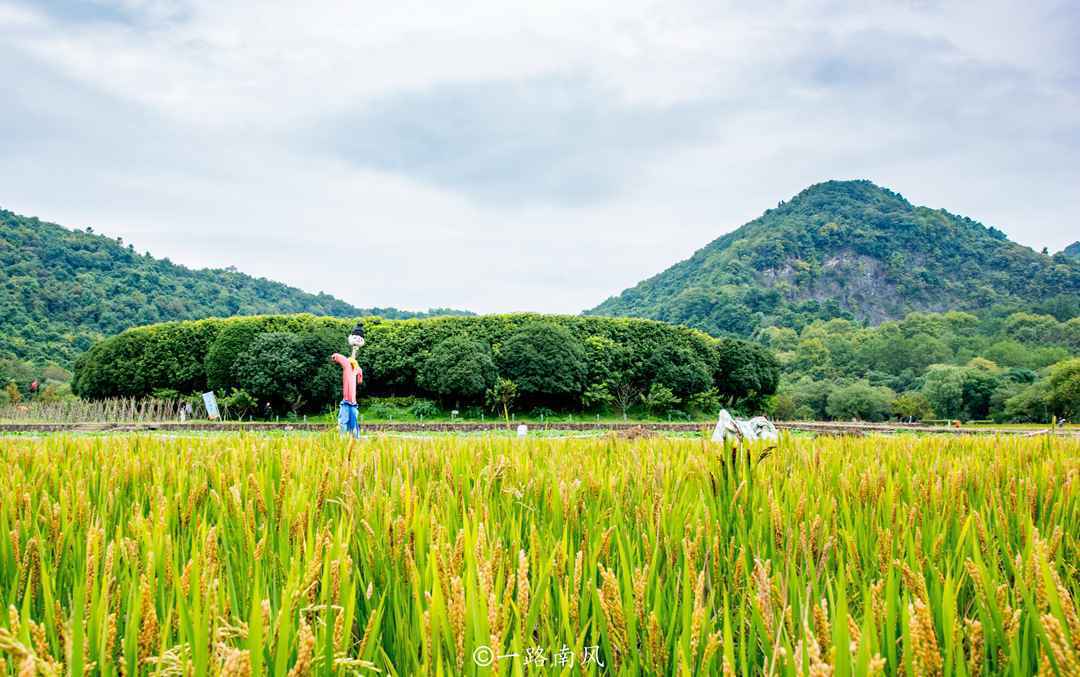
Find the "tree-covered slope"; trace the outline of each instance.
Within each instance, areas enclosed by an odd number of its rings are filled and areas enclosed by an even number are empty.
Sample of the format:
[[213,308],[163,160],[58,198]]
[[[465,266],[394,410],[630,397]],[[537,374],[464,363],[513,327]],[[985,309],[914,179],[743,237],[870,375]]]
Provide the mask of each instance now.
[[842,317],[875,323],[900,318],[913,311],[977,310],[997,306],[1027,308],[1057,300],[1066,302],[1080,295],[1080,262],[1062,252],[1051,257],[1010,241],[1002,232],[944,210],[915,206],[898,194],[864,181],[831,181],[811,186],[789,201],[710,243],[686,260],[600,304],[585,314],[644,317],[686,324],[716,334],[749,335],[761,327],[773,325],[798,328],[815,319]]
[[[43,363],[67,363],[102,336],[114,334],[130,327],[165,321],[252,314],[309,312],[314,314],[344,317],[375,314],[399,319],[418,315],[394,309],[360,309],[326,294],[310,294],[284,284],[230,270],[209,269],[195,270],[136,252],[131,245],[84,230],[73,230],[0,209],[0,355]],[[455,311],[439,310],[432,314],[449,314]]]

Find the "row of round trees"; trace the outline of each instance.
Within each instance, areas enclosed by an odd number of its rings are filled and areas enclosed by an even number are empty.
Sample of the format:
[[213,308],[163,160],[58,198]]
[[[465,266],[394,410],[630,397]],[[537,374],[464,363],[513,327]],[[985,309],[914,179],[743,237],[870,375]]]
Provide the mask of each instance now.
[[[757,408],[775,391],[780,371],[771,353],[758,345],[735,339],[716,339],[696,330],[649,320],[516,314],[412,320],[365,319],[368,343],[357,356],[365,373],[364,392],[371,395],[422,396],[434,398],[449,406],[489,403],[511,384],[520,405],[567,410],[606,408],[624,409],[643,402],[651,408],[728,406],[748,410]],[[132,329],[98,343],[76,362],[73,389],[82,397],[145,396],[165,390],[182,394],[212,389],[222,393],[242,390],[278,411],[318,411],[337,398],[341,374],[328,359],[330,352],[346,350],[345,339],[353,321],[304,315],[230,318],[168,323]]]

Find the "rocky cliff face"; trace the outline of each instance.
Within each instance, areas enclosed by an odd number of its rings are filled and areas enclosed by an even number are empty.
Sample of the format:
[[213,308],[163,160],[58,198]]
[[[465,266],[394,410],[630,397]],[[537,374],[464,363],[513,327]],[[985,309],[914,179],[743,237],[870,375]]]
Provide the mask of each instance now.
[[[781,290],[785,301],[796,304],[815,303],[822,306],[833,301],[846,309],[856,318],[875,324],[901,317],[909,311],[910,299],[889,274],[889,266],[878,259],[846,249],[828,257],[821,262],[816,275],[808,276],[804,274],[805,264],[801,260],[786,263],[780,268],[762,270],[757,279],[763,287]],[[919,303],[919,310],[940,312],[950,309],[946,299],[937,300],[927,299]]]

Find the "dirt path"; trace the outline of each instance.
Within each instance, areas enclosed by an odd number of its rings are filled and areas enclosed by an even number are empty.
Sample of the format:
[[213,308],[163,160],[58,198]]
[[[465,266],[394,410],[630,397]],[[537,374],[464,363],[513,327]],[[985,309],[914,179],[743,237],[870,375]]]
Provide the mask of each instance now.
[[[68,432],[87,433],[156,431],[171,432],[284,431],[300,431],[321,432],[335,429],[335,425],[327,423],[262,423],[160,422],[156,423],[0,423],[0,433],[61,433]],[[1051,433],[1050,429],[980,428],[960,428],[906,424],[843,423],[837,422],[779,422],[775,424],[779,429],[833,435],[851,435],[911,433],[957,435],[979,435],[1036,436]],[[669,423],[657,422],[645,423],[625,422],[528,423],[529,431],[621,431],[644,430],[659,432],[699,432],[713,429],[712,423],[676,422]],[[365,432],[476,432],[506,430],[507,426],[501,423],[461,422],[410,423],[397,422],[393,423],[370,423],[363,426]],[[1052,434],[1065,437],[1080,437],[1080,430],[1054,430]]]

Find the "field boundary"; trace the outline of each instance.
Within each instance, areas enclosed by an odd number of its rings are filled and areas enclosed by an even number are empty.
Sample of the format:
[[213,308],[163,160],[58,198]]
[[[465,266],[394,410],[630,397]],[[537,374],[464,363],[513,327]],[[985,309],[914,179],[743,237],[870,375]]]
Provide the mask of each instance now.
[[[294,431],[323,432],[335,429],[337,425],[329,423],[277,422],[204,422],[108,423],[48,423],[0,423],[0,433],[40,433],[146,432],[151,431],[171,432]],[[910,424],[848,423],[836,422],[796,422],[775,422],[778,429],[832,435],[859,436],[873,434],[919,433],[926,434],[992,436],[996,435],[1029,437],[1050,434],[1063,437],[1080,437],[1080,431],[1065,429],[972,428]],[[527,423],[530,431],[612,432],[698,432],[712,429],[713,423],[695,422],[553,422],[549,423]],[[365,432],[459,432],[463,433],[508,430],[506,423],[486,422],[383,422],[364,424]],[[509,430],[517,427],[512,423]]]

